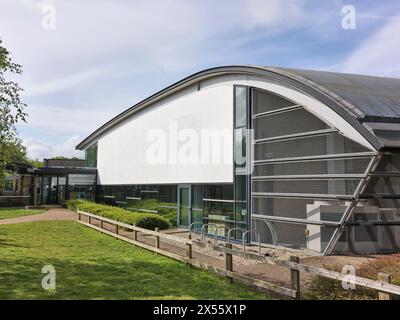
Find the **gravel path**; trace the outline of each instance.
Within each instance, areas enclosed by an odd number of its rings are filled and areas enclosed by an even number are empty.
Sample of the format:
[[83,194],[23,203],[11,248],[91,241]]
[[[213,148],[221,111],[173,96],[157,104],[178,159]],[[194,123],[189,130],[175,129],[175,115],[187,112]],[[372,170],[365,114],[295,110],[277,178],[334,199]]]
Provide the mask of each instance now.
[[0,220],[0,225],[20,223],[26,222],[43,221],[59,220],[63,221],[72,220],[76,220],[78,215],[74,212],[67,209],[61,208],[52,208],[43,213],[27,216],[23,216],[21,217],[4,219]]

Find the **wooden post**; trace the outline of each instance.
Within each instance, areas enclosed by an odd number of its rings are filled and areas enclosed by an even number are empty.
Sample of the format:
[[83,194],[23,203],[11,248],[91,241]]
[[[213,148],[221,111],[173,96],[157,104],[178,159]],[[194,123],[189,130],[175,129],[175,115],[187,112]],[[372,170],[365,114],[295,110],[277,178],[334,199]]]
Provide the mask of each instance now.
[[[189,259],[192,259],[192,244],[190,243],[186,243],[186,254]],[[189,240],[193,239],[192,238],[190,234],[189,236]]]
[[136,241],[137,243],[138,239],[138,231],[134,230],[134,241]]
[[100,220],[100,226],[103,230],[103,220]]
[[[384,273],[378,273],[378,280],[385,283],[391,283],[391,275]],[[379,291],[379,300],[391,300],[391,294],[386,292],[383,292]]]
[[[225,253],[226,263],[226,271],[233,271],[233,257],[231,253]],[[234,282],[233,281],[233,278],[227,275],[226,278],[226,280],[230,283]],[[231,243],[227,243],[225,248],[232,249],[232,245]]]
[[78,212],[78,219],[80,222],[81,218],[81,214],[82,213]]
[[88,219],[88,223],[91,224],[91,216],[89,216]]
[[[295,299],[300,299],[300,271],[295,269],[290,268],[290,273],[291,289],[296,291],[296,295]],[[291,256],[290,259],[290,261],[295,263],[299,263],[300,261],[299,257],[295,256]]]
[[115,228],[115,234],[118,234],[119,232],[118,226],[116,223]]
[[[158,236],[156,236],[155,243],[156,248],[160,248],[160,237]],[[157,226],[155,229],[155,232],[159,233],[157,232],[159,232],[159,228]]]

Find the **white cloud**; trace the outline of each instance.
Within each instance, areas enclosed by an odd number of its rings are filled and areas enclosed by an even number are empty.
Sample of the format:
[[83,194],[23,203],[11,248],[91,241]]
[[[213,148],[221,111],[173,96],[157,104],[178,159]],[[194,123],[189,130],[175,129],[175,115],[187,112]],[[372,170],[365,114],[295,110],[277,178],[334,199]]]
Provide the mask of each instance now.
[[245,2],[242,8],[243,12],[243,16],[247,22],[247,24],[250,28],[254,27],[285,26],[286,28],[295,24],[300,21],[303,15],[303,11],[304,1],[292,0],[283,1],[279,0],[271,0],[267,1],[263,0],[252,0]]
[[60,107],[52,105],[38,105],[29,105],[27,109],[28,115],[28,123],[19,125],[22,129],[27,128],[40,130],[43,134],[43,136],[57,136],[73,134],[77,134],[85,136],[115,115],[119,113],[120,110],[115,108],[108,108],[104,106],[96,106],[92,107],[88,106],[84,108],[75,109],[66,107]]
[[107,70],[104,68],[96,68],[94,69],[86,70],[78,73],[61,77],[62,78],[53,79],[47,82],[40,83],[37,85],[32,85],[29,90],[25,92],[24,96],[28,97],[32,96],[43,95],[63,90],[77,86],[87,82],[93,81],[98,77],[106,74]]
[[27,148],[28,154],[29,159],[37,159],[41,160],[44,158],[50,158],[55,156],[76,157],[80,158],[84,158],[84,153],[81,151],[75,150],[75,146],[83,139],[77,135],[73,135],[66,140],[62,143],[54,146],[52,146],[40,140],[31,138],[24,139],[24,143]]
[[400,16],[396,16],[390,20],[380,29],[367,39],[347,58],[341,71],[352,73],[357,73],[388,76],[400,76],[400,39],[399,35],[400,29]]

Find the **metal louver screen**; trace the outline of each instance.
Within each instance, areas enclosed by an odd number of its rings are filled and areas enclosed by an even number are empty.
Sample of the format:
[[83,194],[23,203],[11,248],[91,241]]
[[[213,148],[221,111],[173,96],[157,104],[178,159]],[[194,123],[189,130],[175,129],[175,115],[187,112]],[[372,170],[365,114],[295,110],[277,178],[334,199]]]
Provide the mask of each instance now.
[[306,193],[315,194],[344,195],[352,195],[360,181],[361,180],[283,180],[279,181],[253,181],[252,186],[252,192],[279,193],[297,193],[302,194]]
[[274,94],[272,94],[266,91],[258,90],[253,90],[253,114],[256,114],[275,110],[295,105],[296,104],[286,99],[280,97]]
[[269,142],[267,143],[255,144],[254,149],[254,160],[263,160],[281,158],[285,158],[318,155],[335,154],[361,152],[366,152],[368,149],[336,133],[331,134],[308,137],[303,137],[287,140]]
[[289,175],[332,174],[363,174],[372,158],[369,158],[353,159],[326,160],[302,161],[280,163],[262,164],[254,166],[253,175],[254,177],[261,176]]
[[326,124],[316,117],[303,109],[294,110],[270,115],[254,119],[253,123],[255,130],[255,139],[267,138],[292,134],[314,131],[321,130],[329,128]]

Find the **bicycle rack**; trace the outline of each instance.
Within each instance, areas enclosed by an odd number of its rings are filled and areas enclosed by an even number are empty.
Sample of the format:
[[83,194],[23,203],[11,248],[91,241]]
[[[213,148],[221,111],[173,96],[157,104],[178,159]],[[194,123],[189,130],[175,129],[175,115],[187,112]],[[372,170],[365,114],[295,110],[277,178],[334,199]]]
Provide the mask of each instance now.
[[240,230],[242,233],[243,236],[244,230],[241,228],[232,228],[230,229],[229,229],[228,233],[227,242],[230,243],[230,237],[231,231]]
[[261,248],[260,237],[258,233],[254,230],[248,230],[244,232],[242,238],[243,250],[245,253],[246,249],[245,240],[245,236],[249,233],[253,233],[257,236],[259,252],[261,255]]
[[208,224],[204,224],[201,229],[201,242],[204,242],[204,229],[206,226],[210,226],[211,225],[217,227],[215,228],[219,227],[215,224],[213,223],[206,223]]
[[217,245],[218,239],[218,230],[222,228],[226,229],[225,230],[227,229],[228,230],[228,234],[230,229],[226,226],[222,225],[220,226],[218,226],[215,231],[214,238],[214,245]]
[[202,224],[203,226],[203,223],[198,221],[199,222],[194,222],[190,224],[189,229],[189,234],[191,237],[192,231],[191,230],[194,225],[198,224]]

